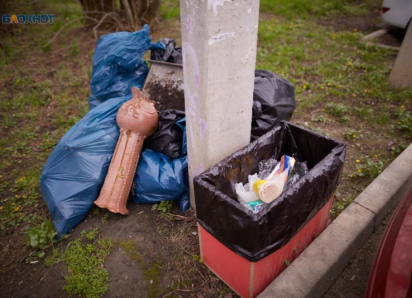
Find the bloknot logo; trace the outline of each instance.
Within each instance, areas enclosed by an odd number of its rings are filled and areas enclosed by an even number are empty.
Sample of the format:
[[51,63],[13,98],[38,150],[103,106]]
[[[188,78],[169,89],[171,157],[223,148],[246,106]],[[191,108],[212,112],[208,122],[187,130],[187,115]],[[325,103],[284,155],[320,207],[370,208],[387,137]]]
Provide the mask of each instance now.
[[2,17],[2,23],[5,24],[52,24],[54,19],[56,16],[53,14],[16,14],[3,14]]

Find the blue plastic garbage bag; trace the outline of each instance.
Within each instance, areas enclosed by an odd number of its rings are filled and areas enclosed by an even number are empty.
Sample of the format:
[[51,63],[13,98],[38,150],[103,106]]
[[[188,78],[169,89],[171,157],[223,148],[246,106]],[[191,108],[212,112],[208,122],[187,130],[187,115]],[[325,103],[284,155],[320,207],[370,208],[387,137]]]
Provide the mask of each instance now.
[[89,108],[92,109],[101,103],[112,98],[124,96],[131,94],[131,88],[135,86],[141,89],[145,81],[149,69],[145,61],[142,59],[146,51],[156,49],[165,49],[165,45],[161,43],[152,44],[149,35],[149,28],[146,24],[142,30],[133,33],[125,32],[114,33],[105,35],[99,38],[95,50],[93,60],[93,70],[90,85],[92,94],[89,99]]
[[135,185],[132,199],[134,203],[157,203],[161,201],[167,201],[176,200],[181,212],[185,212],[190,206],[188,179],[188,171],[185,117],[175,123],[183,130],[183,140],[182,153],[179,158],[174,159],[163,154],[146,148],[142,152],[139,161],[137,172],[134,178]]
[[54,225],[59,235],[67,233],[86,217],[98,196],[106,175],[119,135],[119,129],[116,122],[116,114],[121,105],[132,97],[128,96],[114,98],[106,101],[87,113],[79,122],[70,129],[53,150],[44,166],[40,181],[41,192],[51,213]]

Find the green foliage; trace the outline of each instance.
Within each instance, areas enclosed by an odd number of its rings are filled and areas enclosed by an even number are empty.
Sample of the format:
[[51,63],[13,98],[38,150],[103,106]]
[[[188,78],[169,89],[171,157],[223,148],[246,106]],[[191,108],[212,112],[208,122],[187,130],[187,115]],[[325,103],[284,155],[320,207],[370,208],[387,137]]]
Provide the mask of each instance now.
[[357,108],[355,106],[354,110],[355,114],[359,116],[360,117],[367,117],[371,115],[373,111],[373,109],[371,108],[361,108],[363,107]]
[[406,149],[407,145],[402,144],[397,146],[392,146],[391,149],[391,154],[392,158],[395,158],[400,154]]
[[325,117],[322,115],[320,115],[315,117],[311,120],[313,121],[316,122],[319,122],[324,123],[325,121]]
[[336,116],[342,116],[348,112],[348,109],[346,105],[342,104],[331,103],[327,103],[325,107],[325,110],[330,114]]
[[344,132],[343,135],[345,139],[350,140],[358,139],[359,135],[358,137],[358,132],[353,130],[351,130]]
[[26,231],[26,239],[27,243],[33,250],[31,251],[26,259],[27,262],[41,258],[45,257],[45,249],[51,246],[55,241],[55,237],[57,234],[54,229],[52,225],[44,222],[38,226],[31,228]]
[[161,5],[161,15],[162,19],[166,20],[169,19],[176,19],[180,18],[180,11],[179,0],[162,0]]
[[48,220],[44,220],[41,224],[31,228],[27,229],[24,233],[26,237],[26,241],[29,246],[33,249],[29,254],[26,260],[29,262],[45,256],[45,249],[46,249],[56,242],[56,237],[57,233],[54,228],[53,224]]
[[195,254],[192,256],[194,261],[196,261],[200,263],[203,263],[203,259],[199,256]]
[[286,259],[285,262],[284,260],[285,265],[289,266],[291,263],[290,261]]
[[39,250],[43,250],[49,247],[56,241],[55,238],[57,234],[52,223],[48,220],[45,221],[37,226],[30,228],[25,231],[27,238],[27,243],[34,249]]
[[170,212],[170,210],[173,204],[173,201],[162,201],[158,204],[155,204],[152,206],[152,210],[157,211],[163,214]]
[[[82,231],[81,237],[69,243],[67,249],[61,256],[61,260],[67,264],[68,268],[68,275],[65,276],[66,284],[62,288],[70,295],[81,295],[87,297],[100,297],[108,291],[109,275],[107,271],[104,267],[105,258],[110,254],[112,243],[110,239],[95,239],[97,235],[97,229],[93,229],[88,232]],[[84,238],[90,241],[83,243]],[[49,263],[53,264],[53,260],[50,260]]]
[[375,155],[374,159],[367,156],[366,156],[359,160],[357,160],[356,169],[357,170],[353,173],[349,174],[349,177],[353,179],[354,178],[361,177],[374,179],[376,177],[384,170],[385,166],[383,161],[379,159],[379,155]]
[[411,112],[406,110],[404,106],[403,106],[395,113],[397,120],[397,126],[399,129],[407,134],[412,137],[412,114]]
[[62,262],[63,260],[63,254],[59,248],[54,248],[51,255],[48,255],[45,259],[45,264],[47,267],[51,267],[58,263]]
[[288,0],[260,0],[260,8],[262,12],[270,12],[290,18],[313,16],[322,16],[332,14],[360,14],[368,12],[368,8],[376,5],[375,1],[369,0],[359,3],[355,1],[347,0],[296,0],[292,1]]
[[81,233],[81,236],[85,237],[87,240],[91,241],[95,239],[98,234],[98,230],[97,228],[93,228],[88,231],[83,230]]
[[335,217],[336,217],[348,206],[353,202],[356,197],[356,195],[354,194],[352,194],[348,197],[344,197],[342,198],[339,193],[335,193],[335,197],[332,208],[331,209],[331,214]]

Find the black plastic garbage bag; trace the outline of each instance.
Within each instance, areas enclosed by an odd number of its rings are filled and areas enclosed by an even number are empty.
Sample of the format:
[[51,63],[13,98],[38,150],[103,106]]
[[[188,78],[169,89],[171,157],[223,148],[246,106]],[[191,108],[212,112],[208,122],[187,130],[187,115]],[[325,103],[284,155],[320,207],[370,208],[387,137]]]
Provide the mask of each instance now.
[[263,70],[255,70],[255,81],[253,99],[252,122],[251,141],[255,140],[272,129],[282,120],[290,121],[295,107],[295,102],[294,87],[292,83],[271,72]]
[[[217,164],[194,179],[194,185],[197,217],[200,224],[217,239],[233,251],[250,261],[257,261],[277,250],[283,246],[328,202],[338,185],[343,168],[346,149],[345,144],[320,135],[283,121],[274,129],[257,140]],[[278,160],[285,154],[290,156],[294,155],[298,161],[307,163],[309,171],[294,184],[285,189],[281,196],[263,208],[260,212],[255,214],[237,201],[234,185],[239,182],[246,183],[249,174],[258,172],[259,161],[274,157]]]
[[154,49],[165,49],[164,45],[160,43],[152,44],[149,34],[149,28],[146,24],[141,30],[132,33],[126,32],[118,32],[105,35],[99,38],[95,50],[93,60],[93,68],[90,85],[92,94],[89,99],[89,108],[91,109],[105,101],[112,98],[130,95],[133,86],[137,87],[141,89],[145,81],[149,69],[143,58],[146,51]]
[[158,41],[166,46],[166,50],[160,49],[153,49],[151,52],[151,60],[154,60],[168,62],[173,63],[182,64],[182,48],[180,47],[176,47],[176,42],[172,39],[167,38],[163,38]]
[[178,158],[182,151],[183,132],[181,128],[176,124],[179,120],[185,117],[185,113],[182,111],[172,109],[168,109],[159,112],[159,122],[157,130],[154,134],[145,140],[145,147],[161,153],[166,155],[172,158]]

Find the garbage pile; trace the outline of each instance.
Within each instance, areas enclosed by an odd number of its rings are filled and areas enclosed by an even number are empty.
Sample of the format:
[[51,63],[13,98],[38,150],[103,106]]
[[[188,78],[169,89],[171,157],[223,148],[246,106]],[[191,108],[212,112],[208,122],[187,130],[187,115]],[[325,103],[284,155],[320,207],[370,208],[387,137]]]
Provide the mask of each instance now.
[[[40,180],[41,193],[51,213],[54,226],[59,235],[66,234],[85,218],[99,195],[119,136],[119,129],[116,122],[117,111],[123,104],[131,99],[132,86],[142,87],[149,69],[142,56],[150,49],[166,49],[162,43],[153,44],[150,39],[148,25],[141,30],[133,33],[123,32],[109,34],[101,37],[97,43],[93,61],[91,84],[92,93],[89,99],[90,111],[64,135],[52,152],[43,168]],[[170,144],[177,143],[182,144],[162,152],[170,152],[176,157],[176,151],[181,150],[176,159],[147,148],[143,149],[134,178],[135,185],[131,201],[138,203],[151,203],[155,200],[176,200],[182,212],[186,211],[190,204],[188,190],[186,141],[185,140],[185,118],[179,113],[171,125],[168,117],[160,117],[157,134],[159,142],[163,142],[168,134]],[[149,147],[156,149],[161,146],[153,139]]]
[[287,155],[283,155],[279,163],[275,158],[259,161],[259,172],[248,176],[248,184],[238,183],[235,186],[238,201],[244,206],[255,213],[257,213],[261,211],[265,204],[270,203],[279,197],[285,189],[294,184],[308,172],[307,163],[305,162],[296,162],[296,159]]
[[[116,116],[120,107],[132,98],[131,91],[133,87],[142,88],[149,70],[147,63],[143,59],[144,54],[150,50],[152,59],[174,63],[182,63],[182,49],[178,48],[173,40],[163,39],[157,43],[151,43],[148,25],[141,30],[133,33],[123,32],[108,34],[98,40],[94,55],[91,82],[91,94],[89,98],[89,112],[64,135],[52,152],[43,168],[40,180],[41,193],[51,213],[54,226],[59,236],[68,233],[87,216],[100,193],[119,137],[119,128],[116,122]],[[160,110],[157,131],[145,140],[133,181],[131,197],[133,203],[157,203],[161,201],[176,201],[182,213],[190,207],[188,180],[188,169],[185,112],[175,109]],[[272,73],[258,70],[255,74],[255,83],[251,142],[271,130],[282,120],[290,120],[295,107],[294,90],[292,84]]]

